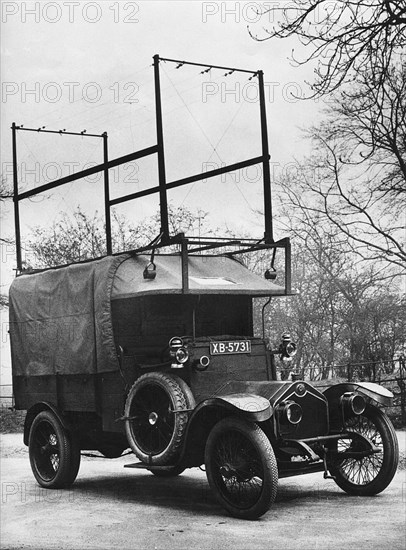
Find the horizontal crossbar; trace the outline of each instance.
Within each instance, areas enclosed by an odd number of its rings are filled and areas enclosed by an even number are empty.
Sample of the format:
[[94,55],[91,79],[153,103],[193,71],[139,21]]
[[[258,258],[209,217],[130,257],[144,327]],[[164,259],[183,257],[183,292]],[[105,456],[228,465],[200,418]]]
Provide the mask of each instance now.
[[[178,180],[166,184],[165,189],[171,189],[191,183],[217,176],[225,173],[235,171],[250,166],[264,162],[264,158],[261,156],[220,168],[201,173]],[[144,190],[111,200],[109,204],[111,206],[159,192],[160,188],[158,185]]]
[[178,63],[180,66],[185,65],[203,67],[207,69],[218,69],[236,72],[246,73],[254,75],[258,73],[258,71],[253,71],[249,70],[230,67],[213,65],[212,64],[208,64],[192,62],[159,57],[159,61]]
[[74,132],[63,130],[49,130],[42,127],[36,129],[34,128],[26,128],[22,126],[16,126],[15,129],[19,131],[27,131],[41,133],[47,133],[63,135],[68,135],[86,137],[93,137],[102,138],[105,134],[97,134],[87,133],[86,130],[79,132]]
[[20,194],[17,196],[17,200],[22,200],[40,193],[45,192],[57,187],[83,178],[105,170],[110,169],[122,164],[153,154],[157,152],[157,145],[134,152],[129,154],[95,166],[53,181]]

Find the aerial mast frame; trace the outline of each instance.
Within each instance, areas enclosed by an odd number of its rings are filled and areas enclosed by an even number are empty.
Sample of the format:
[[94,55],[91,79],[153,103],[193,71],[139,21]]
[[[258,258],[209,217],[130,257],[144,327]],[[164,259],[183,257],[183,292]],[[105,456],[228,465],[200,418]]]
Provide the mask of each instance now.
[[[156,124],[156,144],[146,148],[112,160],[108,160],[108,139],[107,132],[100,134],[88,134],[85,130],[81,132],[68,132],[64,130],[48,130],[44,128],[27,128],[12,123],[14,208],[15,226],[17,272],[23,272],[19,206],[20,201],[63,185],[103,171],[104,179],[104,194],[107,255],[112,255],[111,214],[111,207],[132,200],[158,193],[160,204],[160,236],[149,245],[130,252],[135,253],[176,244],[180,245],[183,270],[183,291],[188,292],[187,257],[188,252],[200,252],[221,247],[237,247],[235,251],[226,253],[233,255],[265,248],[281,248],[285,250],[285,294],[291,293],[290,272],[290,242],[287,238],[274,242],[273,234],[271,189],[266,111],[263,72],[208,64],[197,63],[166,58],[155,55],[153,59],[155,92]],[[193,175],[173,181],[167,182],[166,174],[160,76],[160,62],[176,63],[179,68],[184,65],[204,67],[206,72],[212,69],[226,70],[228,75],[237,72],[251,74],[250,78],[258,77],[260,112],[261,138],[262,151],[261,155],[222,167]],[[169,230],[169,222],[167,192],[171,189],[245,168],[257,164],[261,164],[263,176],[264,214],[264,236],[262,240],[219,238],[214,239],[206,238],[186,237],[183,233],[171,236]],[[58,179],[24,192],[19,192],[17,156],[17,131],[26,131],[101,138],[103,142],[103,163]],[[159,185],[110,200],[109,179],[109,169],[153,154],[157,154]]]

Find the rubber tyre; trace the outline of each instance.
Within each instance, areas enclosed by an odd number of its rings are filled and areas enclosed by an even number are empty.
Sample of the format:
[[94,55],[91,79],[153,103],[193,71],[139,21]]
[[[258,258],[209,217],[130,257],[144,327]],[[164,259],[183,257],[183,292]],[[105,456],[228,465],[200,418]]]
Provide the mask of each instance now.
[[218,422],[211,431],[206,444],[205,455],[205,462],[208,481],[218,501],[232,516],[242,519],[257,519],[269,510],[276,497],[278,482],[278,472],[276,459],[270,442],[260,427],[256,424],[238,418],[230,417]]
[[69,487],[75,480],[79,471],[80,461],[80,449],[77,437],[64,429],[60,421],[54,413],[50,411],[41,411],[34,419],[31,426],[29,436],[29,455],[31,467],[35,478],[41,487],[52,489]]
[[185,398],[186,404],[187,409],[192,410],[196,407],[196,402],[193,394],[189,385],[181,378],[177,376],[174,376],[174,377],[181,388]]
[[72,432],[67,434],[70,439],[71,449],[71,455],[69,471],[69,475],[67,475],[66,482],[65,486],[71,486],[74,482],[78,474],[80,468],[81,458],[81,451],[80,447],[79,438],[77,434]]
[[[185,396],[186,404],[187,409],[192,410],[195,408],[196,404],[195,399],[191,390],[189,386],[183,379],[176,377],[177,381],[179,384]],[[166,478],[175,477],[183,473],[185,469],[183,466],[176,465],[171,468],[166,470],[151,470],[151,473],[157,477]]]
[[188,418],[188,412],[172,412],[187,410],[187,400],[182,388],[183,382],[176,375],[152,372],[142,375],[133,385],[128,395],[125,406],[125,426],[127,438],[130,446],[133,451],[140,460],[151,465],[169,465],[177,460],[181,446]]
[[[340,460],[336,458],[328,463],[328,467],[338,486],[349,494],[360,496],[371,496],[382,492],[391,482],[395,474],[398,464],[399,454],[397,437],[392,424],[386,414],[375,406],[368,404],[363,414],[349,417],[345,423],[345,428],[349,431],[356,431],[367,437],[378,447],[382,448],[382,453],[372,455],[361,459],[351,458]],[[351,448],[356,449],[356,444],[352,443],[347,440],[338,440],[338,450]]]

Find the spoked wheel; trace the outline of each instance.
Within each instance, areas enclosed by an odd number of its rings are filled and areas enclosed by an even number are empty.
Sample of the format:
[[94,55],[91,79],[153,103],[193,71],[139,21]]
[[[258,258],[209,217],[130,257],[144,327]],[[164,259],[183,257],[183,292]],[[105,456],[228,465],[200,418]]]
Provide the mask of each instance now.
[[[399,454],[397,437],[389,418],[379,408],[368,404],[363,414],[349,417],[345,423],[345,429],[349,432],[356,432],[369,439],[380,451],[375,453],[366,453],[362,456],[363,451],[366,451],[366,446],[361,439],[357,440],[342,439],[337,442],[337,453],[328,463],[330,472],[335,478],[337,485],[346,492],[353,495],[364,496],[374,495],[384,490],[392,480],[397,468]],[[340,453],[360,453],[360,456],[340,457]]]
[[49,488],[60,488],[68,486],[72,484],[76,478],[80,464],[80,449],[76,438],[64,429],[56,415],[50,411],[42,411],[35,417],[31,427],[29,437],[29,454],[32,471],[37,481],[42,487]]
[[177,376],[160,373],[147,373],[139,378],[134,384],[130,391],[126,401],[125,410],[127,439],[132,449],[139,459],[152,465],[165,465],[175,461],[181,446],[188,417],[187,408],[187,402],[182,387]]
[[232,515],[238,518],[249,519],[256,519],[267,511],[276,498],[278,479],[278,473],[276,459],[270,443],[263,431],[257,425],[238,418],[225,418],[216,424],[210,434],[206,445],[205,458],[206,470],[209,483],[219,502]]

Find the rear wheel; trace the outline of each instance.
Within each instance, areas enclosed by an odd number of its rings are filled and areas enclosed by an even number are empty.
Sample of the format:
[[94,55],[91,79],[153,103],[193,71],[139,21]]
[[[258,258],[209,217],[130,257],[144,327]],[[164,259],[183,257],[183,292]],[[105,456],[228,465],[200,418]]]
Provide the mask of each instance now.
[[358,457],[340,457],[340,453],[361,453],[366,450],[366,444],[360,439],[344,439],[338,440],[336,449],[337,453],[329,462],[328,467],[338,486],[346,492],[353,495],[364,496],[374,495],[384,490],[389,484],[393,478],[397,468],[399,454],[397,437],[389,418],[379,408],[368,404],[363,414],[348,417],[345,422],[345,429],[349,432],[356,432],[367,438],[378,448],[379,452]]
[[72,434],[64,429],[60,421],[54,413],[50,411],[41,411],[34,419],[30,429],[29,440],[29,454],[32,471],[37,481],[42,487],[49,488],[59,488],[66,487],[72,484],[76,478],[80,464],[80,450],[78,439]]
[[155,372],[143,375],[135,382],[128,395],[125,406],[126,428],[127,439],[132,449],[139,459],[152,465],[165,465],[175,461],[180,450],[186,425],[188,420],[187,403],[180,380],[177,376]]
[[233,516],[244,519],[256,519],[267,511],[276,498],[278,479],[277,463],[270,442],[258,425],[236,418],[225,418],[217,423],[209,435],[206,446],[205,457],[206,470],[209,483],[219,502]]

